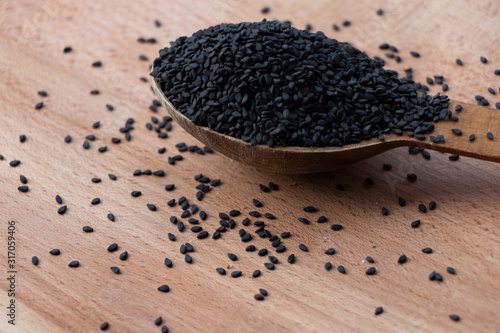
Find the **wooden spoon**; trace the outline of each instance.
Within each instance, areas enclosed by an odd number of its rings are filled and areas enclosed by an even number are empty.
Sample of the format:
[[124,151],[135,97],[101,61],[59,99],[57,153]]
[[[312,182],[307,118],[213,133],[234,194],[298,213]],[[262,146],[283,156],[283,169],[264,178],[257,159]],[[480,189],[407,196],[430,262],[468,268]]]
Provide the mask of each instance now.
[[[385,134],[385,141],[381,141],[376,138],[340,147],[269,147],[265,145],[252,146],[243,140],[214,131],[207,127],[196,126],[170,103],[158,85],[156,79],[152,76],[152,87],[163,106],[177,123],[202,143],[236,161],[267,171],[286,174],[303,174],[329,171],[363,160],[391,149],[402,146],[413,146],[491,161],[500,162],[500,127],[500,110],[452,101],[448,102],[450,110],[454,110],[456,104],[463,105],[463,110],[456,114],[459,118],[458,122],[446,120],[435,123],[434,135],[441,134],[445,136],[446,143],[435,144],[428,140],[421,141],[415,138],[404,135],[400,136],[393,133]],[[450,131],[456,127],[464,133],[459,136]],[[485,136],[488,131],[496,136],[492,141]],[[476,139],[470,142],[468,138],[470,134],[476,134]]]

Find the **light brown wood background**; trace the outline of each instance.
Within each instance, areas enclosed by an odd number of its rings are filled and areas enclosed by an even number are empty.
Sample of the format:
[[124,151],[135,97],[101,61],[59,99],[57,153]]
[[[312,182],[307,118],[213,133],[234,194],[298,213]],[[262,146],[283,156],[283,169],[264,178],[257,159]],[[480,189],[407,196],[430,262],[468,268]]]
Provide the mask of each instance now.
[[[1,290],[0,332],[93,332],[106,320],[112,332],[155,332],[154,319],[162,315],[171,332],[217,331],[230,332],[434,331],[493,332],[500,327],[500,246],[499,241],[500,165],[464,158],[452,163],[445,154],[433,153],[431,160],[409,155],[404,147],[335,172],[301,176],[270,175],[229,160],[219,154],[202,156],[184,153],[185,160],[171,167],[166,157],[176,154],[176,142],[198,143],[175,124],[168,140],[161,140],[143,127],[152,114],[147,108],[153,98],[148,84],[140,81],[158,50],[172,39],[221,22],[262,20],[261,7],[271,5],[270,19],[290,20],[299,28],[309,23],[329,36],[352,43],[372,56],[384,54],[376,47],[384,41],[398,47],[403,60],[399,65],[388,59],[386,67],[400,71],[412,66],[416,80],[424,81],[427,76],[444,74],[451,99],[474,103],[474,94],[485,95],[493,105],[500,97],[488,95],[487,86],[498,90],[500,79],[492,71],[500,66],[500,3],[496,1],[212,1],[0,1],[0,152],[6,159],[0,162]],[[277,220],[265,222],[273,233],[293,232],[274,272],[264,269],[265,258],[245,252],[237,234],[243,216],[237,218],[238,227],[218,240],[197,240],[192,232],[179,233],[168,220],[171,214],[180,215],[180,208],[169,208],[165,201],[185,195],[194,204],[197,173],[221,179],[224,184],[210,192],[199,206],[211,215],[202,225],[211,232],[218,226],[217,212],[233,210],[252,211],[251,199],[256,197],[265,204],[259,211],[275,213]],[[6,323],[6,235],[8,219],[17,221],[18,315],[15,329]],[[303,215],[302,208],[313,203],[330,221],[324,224],[301,225],[296,219]],[[115,145],[109,143],[129,116],[136,119],[133,141]],[[178,246],[192,240],[195,248],[193,265],[185,264]],[[165,169],[166,178],[131,176],[134,169]],[[217,275],[215,267],[244,271],[240,279]],[[279,192],[260,193],[258,183],[277,182]],[[30,193],[18,193],[20,173],[29,178]],[[69,212],[62,216],[57,214],[56,193],[62,196]],[[83,137],[93,132],[98,137],[89,150],[82,150]],[[436,201],[439,208],[423,215],[416,205]],[[335,33],[330,26],[349,18],[353,25]],[[434,269],[444,275],[444,283],[431,282],[426,278]],[[252,299],[260,287],[270,291],[263,303]],[[159,44],[137,44],[137,37],[156,37]],[[270,249],[269,241],[254,237],[252,244]],[[416,183],[408,183],[405,175],[411,171],[419,175]],[[402,266],[395,263],[400,254],[406,254],[410,260]],[[335,233],[328,228],[333,223],[341,223],[345,229]],[[286,264],[286,257],[294,252],[298,260],[295,265]],[[378,268],[375,277],[363,274],[370,265]],[[120,251],[108,254],[107,246],[116,241]],[[167,283],[172,291],[166,295],[155,288]],[[172,259],[175,268],[169,269],[162,264],[165,257]],[[362,183],[366,176],[375,179],[372,189]],[[81,266],[74,270],[67,266],[70,261],[79,259]],[[456,324],[447,317],[454,312],[463,319]],[[331,246],[339,252],[331,257],[322,253]],[[128,250],[130,258],[122,263],[117,255]],[[420,229],[410,229],[411,221],[423,220]],[[164,192],[165,184],[176,183],[176,191]],[[132,189],[144,192],[140,199],[129,196]],[[373,266],[362,261],[368,254],[377,261]],[[259,279],[250,278],[255,268],[264,272]],[[146,203],[158,204],[158,212],[149,212]],[[7,163],[18,158],[23,163],[15,169]],[[86,224],[96,229],[91,235],[81,231]],[[113,275],[109,266],[119,266],[123,274]],[[177,234],[177,242],[167,241],[168,231]],[[397,205],[399,195],[407,199],[406,208]],[[236,263],[227,258],[228,251],[240,256]],[[392,163],[393,171],[383,172],[382,163]],[[36,112],[34,105],[43,99],[46,107]],[[307,254],[297,249],[301,242],[310,247]],[[342,276],[335,268],[344,264],[348,273]],[[408,51],[419,51],[423,57],[414,60]],[[376,318],[375,307],[383,305],[385,312]],[[37,90],[48,90],[49,98],[38,97]],[[456,268],[455,277],[445,272],[447,265]],[[379,214],[383,205],[391,211],[389,217]],[[331,272],[322,268],[328,260],[335,266]],[[93,197],[101,197],[101,205],[90,206]],[[56,257],[47,252],[56,247],[63,253]],[[37,268],[30,263],[35,254],[41,260]],[[434,253],[426,256],[420,250],[432,246]],[[114,183],[106,177],[110,171],[119,177]],[[117,217],[113,224],[105,217],[110,211]],[[169,150],[164,156],[155,152],[164,145]],[[104,144],[110,149],[103,155],[96,150]],[[71,54],[61,53],[68,44],[75,49]],[[95,60],[103,61],[103,68],[90,67]],[[149,56],[150,62],[137,60],[140,53]],[[102,90],[99,96],[88,95],[92,88]],[[101,184],[91,184],[91,177],[102,177]],[[465,62],[464,68],[454,64],[457,56]],[[18,136],[26,133],[28,142],[20,144]],[[115,105],[115,112],[105,110],[106,102]],[[74,141],[68,145],[62,140],[69,133]],[[387,12],[380,18],[374,12],[381,7]],[[101,120],[101,128],[93,131],[91,124]],[[486,56],[490,63],[482,65],[478,57]],[[335,184],[343,184],[346,192],[335,190]],[[164,23],[161,28],[154,27],[155,18]]]

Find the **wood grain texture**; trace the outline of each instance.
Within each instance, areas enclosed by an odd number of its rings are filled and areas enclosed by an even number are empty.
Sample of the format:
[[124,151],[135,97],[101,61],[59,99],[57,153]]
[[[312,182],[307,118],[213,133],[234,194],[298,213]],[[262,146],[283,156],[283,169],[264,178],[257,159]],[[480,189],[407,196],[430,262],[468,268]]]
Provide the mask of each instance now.
[[[398,64],[388,60],[386,67],[400,71],[412,66],[416,80],[424,81],[426,76],[443,75],[450,86],[450,99],[473,103],[475,94],[485,95],[492,104],[499,100],[485,91],[490,86],[498,90],[500,79],[492,71],[500,66],[498,1],[309,1],[268,2],[264,1],[86,1],[50,0],[44,1],[0,1],[0,152],[6,159],[0,162],[1,266],[2,276],[0,304],[7,302],[5,278],[7,220],[17,221],[18,250],[18,321],[15,328],[7,325],[5,314],[0,321],[0,332],[96,332],[101,322],[108,321],[112,332],[160,331],[152,322],[162,315],[171,332],[364,331],[494,332],[500,325],[500,258],[499,224],[500,165],[466,158],[452,163],[445,154],[433,153],[430,161],[408,154],[404,147],[330,173],[301,176],[273,175],[232,161],[219,154],[201,156],[185,152],[185,160],[171,167],[166,158],[176,154],[175,143],[199,144],[176,124],[165,141],[143,127],[153,114],[147,108],[154,95],[138,77],[147,77],[150,63],[137,60],[141,53],[153,60],[158,49],[174,38],[217,23],[261,20],[260,7],[271,4],[270,19],[291,20],[300,28],[308,22],[331,37],[350,42],[371,56],[384,54],[376,47],[385,41],[398,47],[404,61]],[[218,226],[217,213],[237,209],[245,213],[236,219],[238,226],[218,240],[197,240],[189,230],[181,234],[169,220],[170,215],[180,216],[180,207],[168,208],[166,201],[183,195],[195,203],[196,173],[222,179],[223,184],[209,192],[199,206],[210,214],[203,227],[211,232]],[[292,237],[284,241],[288,251],[276,255],[281,262],[273,272],[264,269],[265,258],[245,252],[237,233],[254,197],[265,203],[260,212],[272,212],[278,219],[265,221],[272,234],[290,230]],[[136,120],[132,141],[113,146],[110,141],[130,116]],[[195,248],[193,265],[185,264],[178,246],[192,240]],[[136,169],[166,169],[166,178],[131,176]],[[327,224],[300,224],[296,218],[308,216],[311,221],[321,215],[328,216]],[[244,271],[239,279],[216,274],[215,267]],[[416,205],[433,200],[439,208],[422,215]],[[322,268],[327,261],[347,267],[347,275]],[[257,186],[272,181],[280,186],[277,192],[261,193]],[[58,215],[55,194],[61,195],[68,206],[66,215]],[[330,26],[349,18],[353,25],[335,34]],[[93,132],[98,138],[87,151],[82,148],[84,136]],[[29,193],[18,193],[20,173],[28,177]],[[434,269],[444,275],[444,283],[431,282],[426,278]],[[260,287],[270,291],[263,303],[252,299]],[[137,44],[137,37],[157,37],[159,44]],[[268,241],[254,236],[256,247],[272,249]],[[301,209],[313,203],[319,212],[307,216]],[[117,253],[107,253],[107,246],[115,241],[120,247]],[[395,263],[401,253],[410,257],[405,266]],[[409,171],[419,175],[415,184],[405,180]],[[377,276],[365,276],[368,266],[377,266]],[[165,283],[172,288],[166,295],[155,289]],[[417,49],[423,57],[413,60],[407,52]],[[117,258],[122,251],[129,251],[129,260],[122,262]],[[328,226],[336,222],[345,229],[334,233]],[[411,229],[409,224],[419,218],[422,222],[420,229]],[[81,267],[70,270],[68,262],[79,259]],[[259,268],[263,273],[259,279],[251,279],[251,272]],[[175,263],[170,270],[162,264],[166,256]],[[454,312],[463,319],[457,324],[447,317]],[[298,259],[293,266],[285,262],[292,252]],[[445,272],[446,266],[453,266],[458,272],[454,277]],[[165,193],[164,186],[175,182],[177,190]],[[407,200],[406,208],[396,205],[399,195]],[[361,261],[369,254],[377,262],[369,265]],[[374,178],[374,187],[363,184],[365,176]],[[86,224],[96,229],[91,235],[81,231]],[[235,263],[226,258],[228,251],[240,257]],[[323,254],[330,246],[338,251],[333,257]],[[123,273],[115,276],[108,267],[119,266]],[[35,112],[34,105],[43,99],[46,107]],[[13,169],[7,162],[19,158],[21,165]],[[435,253],[426,256],[420,249],[431,246]],[[392,171],[382,171],[382,163],[393,163]],[[49,249],[60,248],[61,256],[50,256]],[[157,204],[158,212],[148,211],[146,203]],[[385,312],[376,318],[375,307],[383,305]],[[41,99],[35,92],[44,89],[50,96]],[[144,192],[138,199],[129,195],[134,189]],[[101,205],[90,206],[93,197],[101,197]],[[167,232],[176,233],[177,242],[168,241]],[[70,44],[75,51],[63,55],[62,49]],[[458,56],[466,63],[462,68],[453,63]],[[30,261],[34,254],[41,260],[36,268]],[[108,145],[107,153],[99,154],[96,147]],[[297,250],[301,242],[309,247],[308,253]],[[90,67],[95,60],[103,61],[103,68]],[[379,7],[387,11],[382,18],[374,13]],[[119,176],[114,183],[106,177],[109,172]],[[114,223],[105,218],[110,211],[117,217]],[[99,185],[91,183],[92,176],[104,179]],[[67,133],[74,138],[70,145],[63,142]],[[168,151],[164,156],[155,151],[164,145]],[[89,96],[91,89],[101,89],[101,95]],[[114,104],[115,112],[106,111],[105,103]],[[391,211],[387,217],[379,213],[383,206]],[[101,128],[95,131],[90,125],[101,120]],[[26,143],[18,142],[20,133],[28,136]],[[480,54],[488,58],[487,65],[479,63]],[[155,28],[154,19],[162,20],[162,28]],[[335,189],[341,183],[346,191]]]

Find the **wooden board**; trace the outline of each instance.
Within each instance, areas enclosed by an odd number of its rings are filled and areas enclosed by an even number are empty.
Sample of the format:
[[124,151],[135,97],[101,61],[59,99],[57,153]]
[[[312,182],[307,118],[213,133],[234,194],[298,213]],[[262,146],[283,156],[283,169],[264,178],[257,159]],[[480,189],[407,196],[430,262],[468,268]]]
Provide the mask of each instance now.
[[[0,2],[0,152],[6,159],[0,162],[1,261],[1,296],[2,314],[8,301],[6,277],[8,221],[16,221],[17,316],[15,328],[7,324],[5,313],[0,321],[0,332],[97,332],[102,321],[110,322],[109,332],[159,331],[153,320],[161,315],[171,332],[364,331],[417,331],[492,332],[500,328],[500,257],[499,226],[500,165],[464,158],[452,163],[445,154],[433,153],[431,160],[409,155],[406,148],[397,149],[331,173],[293,176],[267,174],[217,155],[182,154],[186,159],[171,167],[166,158],[177,154],[175,143],[199,144],[176,125],[164,141],[144,127],[153,114],[148,108],[154,96],[140,77],[147,77],[149,65],[159,49],[175,38],[216,23],[261,20],[260,8],[271,5],[270,19],[291,20],[299,28],[308,23],[332,37],[350,42],[371,56],[384,56],[377,46],[385,41],[399,48],[403,62],[387,61],[387,67],[399,71],[412,66],[416,80],[444,74],[451,99],[474,103],[474,95],[484,95],[493,104],[500,99],[487,93],[487,86],[498,90],[500,79],[492,71],[500,66],[499,2],[451,1],[282,1],[91,1],[45,0]],[[184,195],[195,204],[195,174],[222,179],[222,186],[213,189],[198,206],[210,215],[201,225],[212,233],[218,225],[217,213],[239,208],[244,214],[236,218],[237,227],[216,240],[198,240],[190,230],[181,233],[168,221],[171,215],[180,216],[180,207],[168,208],[166,201]],[[263,267],[268,258],[245,252],[237,232],[247,212],[254,210],[251,199],[256,197],[265,204],[259,211],[273,213],[277,220],[265,220],[271,233],[291,232],[286,253],[276,254],[267,240],[254,236],[252,244],[267,249],[281,261],[273,272]],[[129,117],[136,119],[132,141],[114,145],[110,141]],[[194,243],[193,264],[186,264],[178,249],[183,242]],[[131,176],[134,169],[165,169],[167,177]],[[244,271],[238,279],[216,274],[215,267]],[[436,200],[438,209],[422,214],[416,205]],[[57,214],[56,194],[60,194],[69,208],[65,215]],[[257,184],[278,183],[279,192],[261,193]],[[29,193],[18,193],[20,173],[28,177]],[[81,148],[85,135],[93,133],[98,137],[89,150]],[[335,33],[330,27],[348,18],[353,25]],[[427,277],[434,269],[444,275],[444,282],[430,282]],[[252,299],[261,287],[270,294],[262,303]],[[137,44],[137,37],[156,37],[158,44]],[[313,204],[320,210],[314,214],[305,214],[301,208]],[[171,286],[167,295],[156,290],[162,283]],[[119,251],[109,254],[106,247],[116,241]],[[419,175],[415,184],[406,180],[407,172]],[[419,218],[422,222],[420,229],[410,229],[410,223]],[[403,253],[410,259],[402,266],[395,261]],[[335,222],[345,227],[337,233],[328,227]],[[162,264],[166,256],[175,263],[171,270]],[[129,260],[120,262],[117,255],[128,250]],[[369,266],[378,268],[375,276],[364,275]],[[310,217],[310,225],[299,224],[297,217]],[[119,266],[123,274],[113,275],[109,266]],[[375,179],[373,188],[363,183],[366,176]],[[323,214],[329,223],[319,224],[313,220]],[[323,254],[331,246],[338,251],[333,257]],[[176,184],[174,192],[164,192],[165,184]],[[285,261],[293,252],[297,259],[293,266]],[[67,267],[71,260],[80,260],[80,268]],[[49,249],[60,248],[61,256],[50,256]],[[158,212],[148,211],[146,203],[157,204]],[[456,268],[455,277],[445,272],[447,265]],[[392,163],[392,171],[382,171],[382,163]],[[399,196],[407,200],[406,208],[396,204]],[[328,260],[335,266],[330,272],[322,268]],[[337,272],[338,264],[347,267],[346,276]],[[373,315],[377,306],[385,307],[382,316]],[[43,100],[46,107],[36,112],[34,105]],[[17,168],[8,166],[12,159],[22,160]],[[129,195],[134,189],[144,193],[137,199]],[[101,197],[102,204],[90,206],[92,198]],[[256,268],[263,272],[256,280],[250,276]],[[450,321],[449,314],[459,314],[461,322]],[[167,240],[168,231],[177,235],[175,243]],[[83,233],[82,226],[93,226],[94,233]],[[90,67],[95,60],[103,61],[103,68]],[[410,50],[420,51],[420,60],[409,55]],[[375,264],[363,263],[365,256],[373,256]],[[98,146],[108,145],[107,153],[97,153]],[[230,262],[228,252],[238,255],[239,261]],[[110,211],[117,217],[114,223],[105,218]],[[37,90],[47,90],[48,98],[37,96]],[[64,46],[72,46],[75,51],[63,55]],[[106,111],[105,103],[115,105],[115,112]],[[298,244],[307,244],[309,252],[299,251]],[[433,254],[422,254],[423,247],[432,247]],[[41,263],[32,266],[31,257],[37,255]],[[139,54],[148,55],[150,62],[139,61]],[[92,184],[91,177],[102,177],[102,183]],[[381,207],[389,208],[389,216],[381,216]],[[465,62],[464,68],[454,64],[457,57]],[[100,89],[101,95],[88,95],[91,89]],[[156,151],[164,145],[168,151],[162,156]],[[63,142],[67,134],[73,137],[71,145]],[[107,173],[117,174],[118,181],[109,180]],[[94,122],[101,121],[101,129],[91,129]],[[479,62],[480,55],[489,58],[486,65]],[[18,141],[21,134],[28,135],[25,144]],[[378,8],[386,9],[382,17],[375,15]],[[153,24],[156,18],[164,24],[159,29]],[[345,191],[336,190],[336,184],[344,185]],[[253,234],[254,226],[244,228]]]

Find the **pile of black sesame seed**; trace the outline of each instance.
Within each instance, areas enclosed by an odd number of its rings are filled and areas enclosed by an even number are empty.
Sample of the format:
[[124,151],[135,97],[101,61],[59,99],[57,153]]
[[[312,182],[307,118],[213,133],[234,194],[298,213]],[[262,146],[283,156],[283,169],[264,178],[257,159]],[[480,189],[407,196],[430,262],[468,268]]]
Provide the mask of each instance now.
[[407,78],[399,79],[396,71],[382,69],[382,62],[374,60],[349,44],[328,38],[321,32],[314,33],[293,28],[290,24],[264,20],[256,23],[222,24],[198,31],[190,37],[180,37],[168,47],[160,50],[151,75],[155,77],[165,95],[175,107],[197,125],[207,127],[230,136],[239,138],[254,145],[262,144],[288,146],[341,146],[376,137],[383,141],[385,133],[393,132],[425,139],[425,133],[432,132],[435,126],[429,121],[436,121],[451,117],[451,111],[447,109],[448,97],[437,95],[432,98],[424,93],[419,98],[416,84]]

